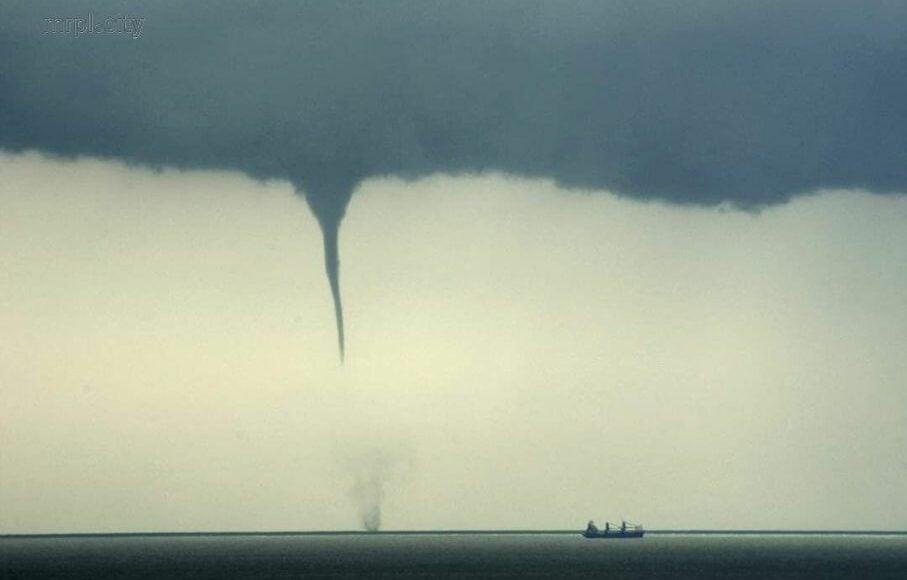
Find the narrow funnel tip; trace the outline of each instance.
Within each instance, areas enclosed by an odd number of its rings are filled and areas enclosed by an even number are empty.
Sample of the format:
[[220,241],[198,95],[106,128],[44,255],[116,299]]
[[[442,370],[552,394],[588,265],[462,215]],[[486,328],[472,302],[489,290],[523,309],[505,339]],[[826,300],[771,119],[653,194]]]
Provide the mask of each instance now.
[[342,366],[344,362],[345,351],[343,312],[339,281],[338,233],[338,227],[322,227],[324,244],[325,269],[330,287],[334,304],[340,361]]

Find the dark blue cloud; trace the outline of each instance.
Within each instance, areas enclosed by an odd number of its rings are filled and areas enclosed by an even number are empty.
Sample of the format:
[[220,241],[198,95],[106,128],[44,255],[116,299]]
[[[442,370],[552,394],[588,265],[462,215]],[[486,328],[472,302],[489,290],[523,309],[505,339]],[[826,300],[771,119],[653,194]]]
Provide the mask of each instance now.
[[[7,150],[37,149],[56,154],[114,157],[147,165],[235,169],[260,177],[288,178],[303,192],[327,235],[334,235],[356,184],[370,176],[493,171],[552,178],[565,186],[612,190],[622,195],[684,203],[760,207],[820,188],[858,187],[881,193],[907,192],[907,3],[894,1],[764,0],[751,2],[539,1],[513,0],[446,2],[421,0],[338,2],[97,2],[20,2],[4,8],[0,29],[0,145]],[[46,33],[47,18],[85,17],[124,17],[144,18],[141,35]]]
[[[907,190],[907,6],[900,2],[687,2],[427,2],[423,1],[210,3],[28,2],[4,10],[0,73],[0,146],[10,149],[36,148],[60,154],[112,156],[147,164],[238,169],[259,176],[287,178],[328,198],[372,175],[395,174],[405,176],[494,170],[553,178],[566,185],[611,189],[623,194],[694,203],[729,201],[745,206],[769,203],[821,187],[862,187],[879,192]],[[127,16],[145,19],[139,39],[125,34],[46,34],[44,17]]]

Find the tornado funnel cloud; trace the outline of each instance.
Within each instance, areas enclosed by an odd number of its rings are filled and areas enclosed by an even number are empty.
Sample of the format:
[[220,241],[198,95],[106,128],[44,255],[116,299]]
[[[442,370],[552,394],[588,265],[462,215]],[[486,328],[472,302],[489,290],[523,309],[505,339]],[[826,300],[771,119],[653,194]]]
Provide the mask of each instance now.
[[339,230],[358,177],[346,175],[341,177],[322,177],[303,184],[297,183],[297,192],[303,194],[312,213],[316,218],[322,233],[325,270],[332,296],[335,314],[340,361],[342,365],[345,357],[345,334],[339,276]]
[[340,361],[343,365],[345,354],[345,346],[343,312],[339,281],[339,256],[338,245],[339,229],[336,225],[332,227],[322,227],[324,250],[325,269],[332,295],[335,314]]

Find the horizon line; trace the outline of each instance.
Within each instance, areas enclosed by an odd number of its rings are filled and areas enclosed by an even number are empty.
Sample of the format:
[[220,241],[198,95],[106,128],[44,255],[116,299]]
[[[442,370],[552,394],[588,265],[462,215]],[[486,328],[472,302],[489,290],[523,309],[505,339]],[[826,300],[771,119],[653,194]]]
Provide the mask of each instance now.
[[[375,536],[381,535],[552,535],[582,534],[583,528],[574,529],[458,529],[380,530],[376,531],[358,530],[258,530],[230,531],[144,531],[112,532],[48,532],[26,533],[0,533],[0,539],[14,539],[117,537],[180,537],[203,536],[324,536],[357,535]],[[665,535],[870,535],[907,535],[907,530],[853,529],[708,529],[645,529],[646,534]]]

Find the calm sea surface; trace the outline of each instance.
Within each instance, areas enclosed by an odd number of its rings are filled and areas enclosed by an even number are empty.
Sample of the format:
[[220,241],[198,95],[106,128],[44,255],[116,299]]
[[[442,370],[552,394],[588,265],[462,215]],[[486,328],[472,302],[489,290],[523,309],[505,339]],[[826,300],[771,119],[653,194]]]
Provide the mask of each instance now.
[[650,534],[639,540],[586,540],[578,534],[385,534],[132,536],[0,538],[0,576],[3,580],[55,578],[100,580],[113,578],[150,579],[418,578],[878,578],[907,579],[907,535],[712,535]]

